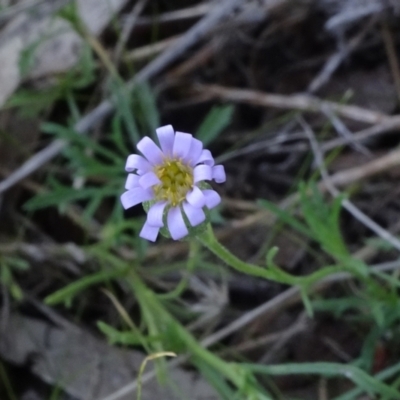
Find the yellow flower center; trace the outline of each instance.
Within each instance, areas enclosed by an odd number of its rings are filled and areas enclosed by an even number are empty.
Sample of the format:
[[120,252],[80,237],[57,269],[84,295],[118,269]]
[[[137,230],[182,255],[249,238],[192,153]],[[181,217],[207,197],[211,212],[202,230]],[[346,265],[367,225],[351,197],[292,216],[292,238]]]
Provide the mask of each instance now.
[[154,171],[158,178],[162,182],[154,187],[155,196],[158,201],[167,201],[174,207],[181,203],[186,197],[186,195],[193,185],[193,176],[192,169],[178,160],[165,160],[164,164],[156,167]]

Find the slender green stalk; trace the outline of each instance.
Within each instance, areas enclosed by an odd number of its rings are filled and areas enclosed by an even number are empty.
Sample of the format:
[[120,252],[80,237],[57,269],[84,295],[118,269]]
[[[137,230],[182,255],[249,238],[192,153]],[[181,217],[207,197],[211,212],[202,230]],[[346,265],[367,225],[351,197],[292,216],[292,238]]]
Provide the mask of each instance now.
[[3,364],[3,363],[0,362],[0,378],[3,384],[8,397],[11,400],[17,400],[17,397],[13,389],[9,379],[5,368]]
[[307,276],[301,277],[292,276],[279,268],[271,264],[268,268],[263,268],[256,265],[244,262],[239,259],[221,244],[217,240],[214,235],[211,227],[209,224],[207,231],[202,234],[197,236],[197,239],[214,254],[231,267],[242,273],[278,282],[296,286],[307,287],[325,277],[346,268],[337,266],[323,268]]
[[243,364],[242,367],[256,373],[271,375],[312,374],[329,377],[342,376],[352,381],[363,391],[369,393],[376,393],[382,396],[386,396],[390,399],[399,399],[400,392],[391,385],[384,383],[380,380],[370,375],[361,369],[349,364],[343,364],[328,362],[316,362],[314,363],[293,363],[277,365]]
[[190,249],[187,264],[187,268],[183,272],[183,277],[175,288],[171,291],[167,293],[158,295],[159,298],[165,300],[176,298],[180,296],[184,292],[188,285],[189,280],[192,272],[195,267],[200,247],[198,242],[192,239],[189,244]]

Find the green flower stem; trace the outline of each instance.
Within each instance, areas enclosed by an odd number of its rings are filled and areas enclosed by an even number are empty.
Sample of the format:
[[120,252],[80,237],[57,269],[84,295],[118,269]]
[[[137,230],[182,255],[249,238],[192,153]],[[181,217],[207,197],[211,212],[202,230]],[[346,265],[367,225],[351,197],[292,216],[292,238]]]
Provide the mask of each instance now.
[[183,277],[175,288],[171,291],[165,294],[158,294],[158,298],[163,300],[167,300],[177,298],[186,290],[189,282],[190,277],[195,267],[200,247],[199,243],[196,240],[192,239],[189,244],[189,254],[187,264],[187,268],[183,272]]
[[267,268],[263,268],[256,265],[247,263],[240,260],[221,244],[218,241],[215,237],[212,230],[211,225],[209,225],[207,230],[203,233],[197,236],[197,239],[214,254],[222,260],[228,265],[239,272],[250,275],[290,285],[295,285],[303,287],[307,287],[327,276],[342,270],[346,270],[348,268],[336,266],[326,267],[315,272],[307,276],[299,277],[291,275],[287,273],[272,263],[272,257],[268,257],[269,264]]

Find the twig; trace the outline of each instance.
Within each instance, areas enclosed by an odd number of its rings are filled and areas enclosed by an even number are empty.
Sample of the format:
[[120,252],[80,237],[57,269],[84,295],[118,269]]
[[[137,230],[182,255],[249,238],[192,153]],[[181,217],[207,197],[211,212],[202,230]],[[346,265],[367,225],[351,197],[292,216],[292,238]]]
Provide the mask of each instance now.
[[318,387],[318,400],[329,400],[328,393],[327,382],[327,378],[323,377],[321,377],[319,378]]
[[26,11],[27,11],[41,5],[42,4],[46,2],[50,2],[47,0],[25,0],[5,9],[5,10],[1,11],[0,14],[0,21],[5,21],[3,20],[8,19],[21,12]]
[[344,48],[340,48],[336,53],[329,57],[322,69],[309,85],[306,92],[313,93],[318,91],[322,86],[326,84],[334,73],[348,56],[357,48],[371,28],[376,22],[376,17],[373,17],[366,25],[356,36],[352,38]]
[[[214,5],[209,3],[202,3],[193,7],[185,8],[161,14],[156,18],[156,22],[158,23],[173,22],[202,17],[206,14],[213,11]],[[151,17],[143,17],[138,20],[138,26],[149,25],[154,24],[155,19]]]
[[68,268],[69,272],[75,275],[80,275],[82,271],[76,265],[82,265],[86,260],[86,254],[75,244],[71,243],[60,245],[52,243],[36,244],[14,241],[15,242],[0,244],[0,253],[5,254],[13,254],[18,253],[36,263],[42,264],[45,261],[57,260],[60,265],[62,265],[61,261],[65,258],[72,261],[70,264],[73,268]]
[[[329,140],[321,144],[320,147],[323,152],[329,151],[337,147],[354,144],[358,142],[362,142],[379,135],[400,130],[400,115],[396,115],[394,116],[388,117],[382,122],[371,127],[359,131],[353,134],[340,137]],[[303,131],[298,133],[292,133],[286,138],[280,139],[279,137],[262,142],[251,144],[244,148],[236,150],[231,153],[227,153],[218,157],[218,162],[222,162],[228,160],[237,156],[247,154],[259,150],[273,152],[273,147],[285,142],[287,140],[296,140],[305,138]],[[296,146],[298,151],[306,151],[309,147],[302,143],[297,143]]]
[[24,295],[25,300],[26,300],[33,305],[43,314],[56,325],[66,330],[78,333],[82,331],[80,327],[69,321],[65,318],[59,314],[52,308],[48,306],[41,301],[37,300],[34,296],[30,294],[25,292]]
[[351,138],[336,138],[326,142],[321,145],[321,148],[324,152],[330,150],[334,149],[336,147],[346,145],[350,143],[359,142],[370,138],[377,135],[392,131],[399,130],[400,128],[400,115],[395,115],[397,116],[389,117],[382,122],[374,126],[360,131],[352,135]]
[[[225,0],[218,8],[213,8],[211,12],[186,32],[186,33],[179,41],[177,45],[169,48],[146,66],[130,81],[126,85],[128,90],[131,90],[139,83],[149,79],[161,71],[173,61],[181,55],[190,47],[199,41],[224,17],[229,14],[245,0]],[[14,185],[34,172],[52,159],[61,152],[68,142],[64,140],[58,139],[48,146],[34,155],[23,164],[7,178],[0,183],[0,193],[4,192]],[[105,100],[83,118],[77,122],[73,129],[80,133],[84,133],[101,121],[111,113],[114,107],[112,100]]]
[[180,65],[175,68],[167,74],[167,79],[176,79],[191,72],[196,68],[206,63],[212,56],[216,51],[216,44],[212,42],[208,43],[194,54],[192,57],[185,61]]
[[[253,153],[264,152],[270,152],[272,153],[277,152],[280,147],[279,145],[283,144],[288,141],[301,140],[306,138],[304,132],[299,132],[291,133],[283,131],[280,134],[271,139],[268,139],[253,143],[250,144],[245,147],[225,153],[220,156],[216,157],[216,162],[221,163],[235,158],[241,156]],[[298,142],[295,146],[301,145],[301,149],[305,151],[309,148],[308,145]]]
[[303,311],[293,325],[285,330],[282,334],[278,341],[276,341],[272,347],[258,360],[258,363],[264,364],[268,364],[272,362],[274,356],[295,336],[304,331],[307,327],[308,318],[307,314]]
[[243,353],[243,352],[250,351],[262,346],[266,346],[275,342],[281,338],[286,331],[286,329],[281,329],[283,330],[277,332],[269,333],[263,336],[254,338],[250,338],[246,341],[237,345],[233,348],[228,348],[224,349],[217,354],[221,355]]
[[[350,168],[340,172],[338,172],[330,177],[330,182],[335,185],[342,186],[348,185],[355,182],[362,180],[400,165],[400,149],[397,149],[383,156],[357,167]],[[320,186],[325,186],[326,182],[322,182]]]
[[129,37],[129,36],[133,29],[135,25],[139,15],[144,8],[148,0],[139,0],[135,5],[132,11],[128,17],[124,26],[116,47],[114,55],[114,59],[117,65],[123,50]]
[[[400,241],[388,231],[379,225],[365,214],[350,201],[348,199],[344,199],[340,202],[344,208],[358,220],[377,235],[391,244],[395,248],[400,251]],[[316,162],[321,174],[325,186],[334,197],[338,197],[340,193],[336,188],[324,165],[323,154],[320,148],[313,132],[309,125],[300,117],[299,121],[309,138]],[[358,167],[358,173],[364,173],[364,171],[360,171]],[[398,162],[400,162],[399,157],[397,154]],[[394,155],[391,152],[389,156]]]
[[267,93],[257,91],[223,87],[218,85],[195,85],[194,90],[202,94],[206,94],[211,98],[215,98],[238,103],[244,103],[267,107],[289,110],[296,110],[308,112],[322,112],[323,108],[327,108],[341,116],[357,121],[369,124],[375,124],[387,120],[388,116],[382,113],[352,105],[343,105],[330,101],[322,100],[313,96],[303,94],[283,95]]
[[331,338],[327,336],[322,336],[321,340],[332,352],[334,354],[340,359],[344,362],[349,363],[351,362],[353,358],[334,340]]
[[339,134],[348,140],[349,145],[353,147],[353,149],[360,152],[365,155],[371,155],[371,152],[365,147],[359,143],[353,140],[353,134],[347,127],[330,109],[323,107],[322,111],[327,117],[330,121],[332,125]]
[[[364,261],[367,262],[377,255],[376,254],[380,251],[380,250],[378,246],[373,246],[369,243],[367,243],[367,244],[358,250],[354,253],[353,254],[353,258],[359,259]],[[397,222],[391,225],[388,229],[392,234],[398,234],[400,231],[400,221],[397,221]]]
[[400,67],[395,43],[394,42],[392,34],[390,30],[386,21],[382,21],[382,35],[385,46],[386,51],[388,58],[394,81],[398,98],[400,101]]
[[292,287],[286,290],[265,303],[246,313],[223,328],[204,339],[201,343],[205,348],[209,347],[247,325],[255,319],[268,312],[276,312],[297,302],[300,297],[300,290],[296,287]]
[[0,289],[2,301],[1,310],[1,316],[0,333],[3,337],[6,331],[9,319],[10,313],[10,295],[9,290],[6,284],[6,282],[1,282],[0,285]]
[[352,2],[344,2],[345,6],[343,11],[337,14],[331,18],[326,22],[325,27],[328,30],[338,30],[343,29],[342,25],[347,25],[367,16],[372,14],[376,14],[382,11],[384,8],[383,1],[382,4],[372,2],[371,4],[367,4],[362,7],[356,6],[358,5],[352,6]]
[[124,61],[141,61],[150,58],[159,53],[163,51],[169,47],[177,43],[182,36],[175,36],[162,40],[158,41],[158,42],[140,47],[137,48],[128,52],[124,56]]

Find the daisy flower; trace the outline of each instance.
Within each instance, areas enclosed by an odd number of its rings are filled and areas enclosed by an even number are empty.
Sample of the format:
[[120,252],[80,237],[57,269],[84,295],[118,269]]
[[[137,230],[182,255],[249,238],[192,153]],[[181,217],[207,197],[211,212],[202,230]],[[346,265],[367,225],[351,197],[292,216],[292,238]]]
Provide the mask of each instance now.
[[129,174],[125,186],[126,192],[122,194],[121,199],[122,204],[125,210],[142,202],[147,211],[147,219],[140,233],[141,237],[151,241],[155,241],[161,228],[167,228],[169,234],[174,240],[178,240],[188,235],[190,229],[201,224],[206,221],[206,215],[203,208],[211,209],[220,203],[221,199],[218,193],[205,182],[213,180],[218,183],[223,183],[226,179],[223,165],[215,165],[214,159],[209,150],[204,149],[201,141],[195,138],[189,133],[175,132],[170,124],[156,129],[160,147],[156,145],[152,139],[145,137],[138,142],[137,148],[144,156],[133,154],[128,157],[125,169]]

